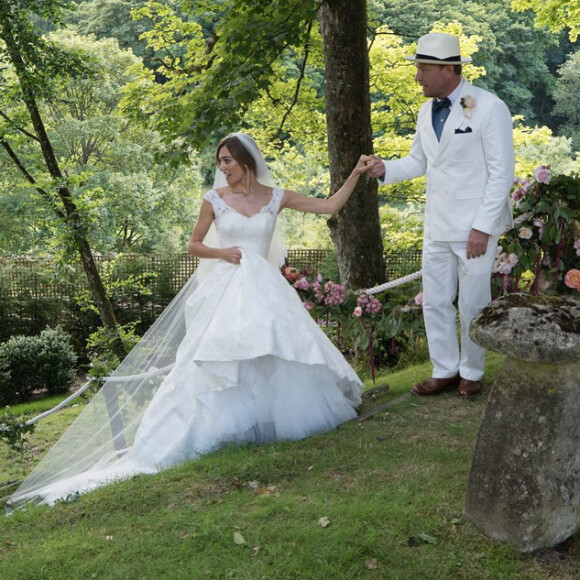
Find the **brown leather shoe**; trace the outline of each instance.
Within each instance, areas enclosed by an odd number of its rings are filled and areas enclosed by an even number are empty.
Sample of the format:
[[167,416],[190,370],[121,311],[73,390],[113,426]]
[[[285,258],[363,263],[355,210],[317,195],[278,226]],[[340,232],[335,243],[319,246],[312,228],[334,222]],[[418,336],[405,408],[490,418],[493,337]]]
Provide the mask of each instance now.
[[447,391],[455,390],[460,382],[460,377],[459,374],[448,378],[428,378],[415,385],[411,391],[412,394],[420,396],[430,396],[437,395],[442,392]]
[[461,378],[458,389],[460,398],[469,398],[480,393],[481,391],[481,381],[473,381]]

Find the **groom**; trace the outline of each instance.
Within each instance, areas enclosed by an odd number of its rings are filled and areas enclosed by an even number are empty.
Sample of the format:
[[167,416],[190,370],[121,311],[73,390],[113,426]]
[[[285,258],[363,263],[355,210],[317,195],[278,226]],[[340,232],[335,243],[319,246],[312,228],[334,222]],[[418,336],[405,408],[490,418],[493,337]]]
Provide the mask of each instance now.
[[[448,34],[432,33],[419,38],[416,55],[405,57],[416,64],[416,79],[428,99],[419,110],[415,136],[408,157],[384,162],[374,155],[369,175],[379,179],[381,184],[390,184],[425,175],[427,180],[422,267],[423,289],[423,311],[430,356],[433,367],[432,375],[414,386],[412,393],[419,396],[434,395],[456,389],[461,397],[468,398],[480,392],[485,360],[485,350],[476,345],[468,336],[470,323],[477,313],[491,301],[490,279],[499,236],[513,223],[509,195],[514,175],[514,156],[511,116],[505,104],[495,95],[471,85],[461,77],[461,66],[472,59],[461,57],[458,38]],[[460,347],[457,339],[455,299],[457,295],[461,330]]]

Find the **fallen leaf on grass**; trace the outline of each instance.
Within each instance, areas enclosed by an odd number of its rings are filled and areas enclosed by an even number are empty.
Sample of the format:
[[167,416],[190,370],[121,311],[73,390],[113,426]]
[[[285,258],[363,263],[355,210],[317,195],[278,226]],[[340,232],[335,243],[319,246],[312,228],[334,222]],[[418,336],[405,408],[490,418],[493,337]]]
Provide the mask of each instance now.
[[366,561],[365,564],[366,566],[369,570],[373,570],[378,568],[378,562],[376,558],[372,558],[372,559]]
[[420,533],[419,536],[423,541],[429,544],[435,545],[437,542],[436,538],[424,533]]
[[324,528],[328,526],[330,523],[329,518],[325,516],[322,516],[318,521],[318,525]]
[[233,535],[234,543],[238,545],[242,545],[246,543],[245,539],[244,538],[241,533],[236,531]]
[[254,494],[263,496],[280,495],[276,486],[272,486],[264,487],[259,486],[259,487],[254,488]]
[[256,556],[258,555],[259,551],[259,547],[257,546],[253,546],[253,555]]

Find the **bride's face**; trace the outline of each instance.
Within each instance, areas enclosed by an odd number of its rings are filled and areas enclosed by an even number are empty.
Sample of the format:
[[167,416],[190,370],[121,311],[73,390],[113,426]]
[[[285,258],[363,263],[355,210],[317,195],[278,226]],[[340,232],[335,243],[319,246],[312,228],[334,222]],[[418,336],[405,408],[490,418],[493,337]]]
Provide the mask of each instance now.
[[246,173],[245,169],[240,165],[230,153],[226,145],[224,145],[220,150],[218,156],[218,168],[223,173],[228,184],[231,186],[242,181]]

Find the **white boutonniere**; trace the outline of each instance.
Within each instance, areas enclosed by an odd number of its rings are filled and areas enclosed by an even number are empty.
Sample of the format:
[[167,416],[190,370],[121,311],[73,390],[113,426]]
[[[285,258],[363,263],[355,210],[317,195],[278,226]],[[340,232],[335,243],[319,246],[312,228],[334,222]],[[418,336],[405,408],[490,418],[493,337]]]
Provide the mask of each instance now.
[[467,118],[471,118],[472,113],[472,109],[476,106],[476,102],[475,98],[471,95],[467,95],[460,99],[460,103],[463,109],[464,116]]

